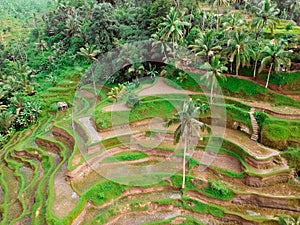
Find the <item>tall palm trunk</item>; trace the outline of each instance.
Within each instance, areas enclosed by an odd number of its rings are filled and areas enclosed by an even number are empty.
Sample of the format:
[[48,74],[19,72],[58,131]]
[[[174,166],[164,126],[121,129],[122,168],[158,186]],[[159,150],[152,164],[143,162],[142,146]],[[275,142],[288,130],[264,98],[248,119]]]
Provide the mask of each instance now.
[[217,78],[214,78],[212,81],[210,95],[210,104],[214,103],[213,102],[213,96],[214,84],[215,80],[213,80]]
[[255,65],[253,75],[254,80],[256,77],[257,66],[258,60],[255,60]]
[[269,83],[270,75],[273,65],[273,63],[271,63],[270,68],[268,74],[267,81],[265,87],[266,88],[268,88]]
[[184,148],[183,163],[183,176],[182,185],[182,189],[186,188],[185,187],[185,176],[186,172],[185,170],[186,158],[187,142],[187,137],[184,137]]
[[219,2],[218,0],[217,7],[217,21],[216,28],[218,32],[219,30],[219,21],[220,23],[219,16],[220,13],[218,12],[220,11],[219,6]]
[[202,22],[202,30],[201,28],[202,31],[205,30],[205,22],[206,20],[204,15],[203,13]]
[[173,53],[172,51],[173,55],[174,60],[175,58],[175,40],[173,35],[172,38],[172,47]]

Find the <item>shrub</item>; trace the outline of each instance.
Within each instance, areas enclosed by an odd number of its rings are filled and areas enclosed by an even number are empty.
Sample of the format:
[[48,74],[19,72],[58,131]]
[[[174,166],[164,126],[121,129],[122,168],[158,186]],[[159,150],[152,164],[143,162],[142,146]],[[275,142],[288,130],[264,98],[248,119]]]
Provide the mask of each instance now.
[[204,194],[210,197],[223,200],[227,200],[232,199],[234,194],[223,182],[219,180],[220,181],[209,181],[208,186],[209,187],[202,189],[204,190]]
[[254,114],[254,116],[259,126],[262,127],[262,126],[267,118],[268,118],[268,115],[264,113],[259,111],[255,111]]
[[130,108],[134,108],[140,105],[140,99],[137,95],[133,94],[131,94],[130,96],[129,94],[127,101],[126,100],[126,105]]

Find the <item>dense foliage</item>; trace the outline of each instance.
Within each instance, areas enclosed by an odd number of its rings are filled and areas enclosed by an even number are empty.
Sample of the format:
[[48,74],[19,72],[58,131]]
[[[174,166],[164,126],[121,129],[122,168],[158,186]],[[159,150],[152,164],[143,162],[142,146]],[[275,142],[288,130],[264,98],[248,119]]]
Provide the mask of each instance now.
[[[94,62],[99,55],[119,46],[136,41],[147,40],[151,39],[156,44],[151,47],[160,49],[165,56],[174,56],[176,46],[180,45],[190,49],[197,58],[196,62],[206,62],[207,80],[214,76],[223,77],[222,73],[227,70],[233,74],[239,74],[242,67],[254,67],[254,77],[260,72],[268,72],[267,88],[269,82],[282,83],[279,75],[276,80],[276,73],[288,70],[291,65],[291,59],[297,61],[297,57],[291,55],[291,49],[295,52],[299,51],[299,40],[293,30],[297,29],[295,22],[299,23],[299,3],[292,1],[285,2],[268,0],[260,1],[255,0],[239,1],[175,1],[167,0],[145,1],[126,0],[112,1],[79,0],[73,1],[66,0],[37,2],[31,0],[25,1],[7,2],[1,6],[0,11],[3,12],[1,27],[0,56],[0,115],[1,121],[0,132],[2,136],[23,128],[35,122],[42,110],[39,101],[39,96],[48,88],[57,84],[63,77],[63,71],[69,67],[79,66],[84,67]],[[140,51],[143,47],[119,52],[116,57],[124,63],[123,69],[110,77],[109,82],[114,83],[123,83],[127,81],[138,81],[139,77],[148,76],[155,77],[169,70],[163,63],[137,63],[133,61],[127,62],[128,54],[136,58],[145,55],[148,51]],[[187,79],[187,74],[175,69],[167,74],[175,74],[176,79],[182,83]],[[16,34],[12,29],[11,23],[21,29],[21,33],[28,33],[24,42],[24,36]],[[286,28],[287,34],[277,31],[282,26]],[[106,67],[110,67],[118,62],[112,60]],[[252,13],[246,17],[242,10],[246,10]],[[229,13],[233,7],[240,10],[234,13]],[[97,77],[98,80],[106,80],[106,77]],[[222,85],[226,86],[228,80],[224,80]],[[215,84],[211,84],[212,90]],[[53,105],[54,101],[48,104]]]

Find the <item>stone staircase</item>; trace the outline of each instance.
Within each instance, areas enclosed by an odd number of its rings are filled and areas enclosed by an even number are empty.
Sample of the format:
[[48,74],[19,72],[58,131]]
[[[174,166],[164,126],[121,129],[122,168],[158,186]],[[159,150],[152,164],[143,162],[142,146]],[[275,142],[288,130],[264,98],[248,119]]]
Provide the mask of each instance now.
[[256,141],[258,140],[259,128],[259,126],[254,116],[255,108],[251,108],[250,113],[249,111],[252,126],[252,130],[253,130],[251,137],[251,140]]

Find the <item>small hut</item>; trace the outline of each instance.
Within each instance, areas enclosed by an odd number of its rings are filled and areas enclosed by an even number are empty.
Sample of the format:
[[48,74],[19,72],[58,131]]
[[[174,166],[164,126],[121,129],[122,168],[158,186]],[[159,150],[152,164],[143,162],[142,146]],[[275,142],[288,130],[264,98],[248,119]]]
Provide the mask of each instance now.
[[59,102],[57,103],[58,109],[59,111],[63,111],[67,109],[68,108],[68,104],[65,102]]

